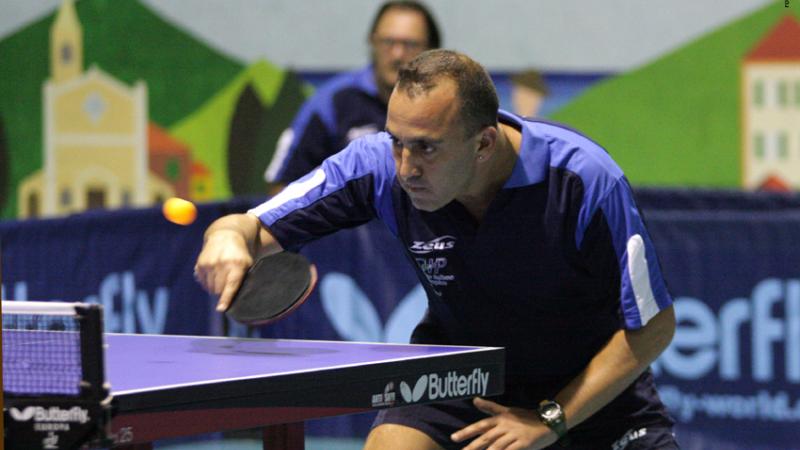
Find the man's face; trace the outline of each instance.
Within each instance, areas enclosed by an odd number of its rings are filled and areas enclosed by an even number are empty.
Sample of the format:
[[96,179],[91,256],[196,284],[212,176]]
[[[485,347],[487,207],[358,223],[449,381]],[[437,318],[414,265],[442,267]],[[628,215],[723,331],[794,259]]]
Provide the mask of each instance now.
[[391,95],[388,107],[386,130],[392,137],[393,154],[398,180],[416,208],[425,211],[436,211],[461,195],[469,193],[470,184],[475,178],[477,151],[480,145],[481,132],[466,137],[460,118],[460,102],[457,96],[455,81],[441,79],[431,91],[411,98],[401,91],[395,90]]
[[427,48],[427,30],[424,16],[417,11],[393,8],[385,12],[379,21],[371,38],[372,55],[378,86],[389,92],[396,82],[399,69],[405,64]]

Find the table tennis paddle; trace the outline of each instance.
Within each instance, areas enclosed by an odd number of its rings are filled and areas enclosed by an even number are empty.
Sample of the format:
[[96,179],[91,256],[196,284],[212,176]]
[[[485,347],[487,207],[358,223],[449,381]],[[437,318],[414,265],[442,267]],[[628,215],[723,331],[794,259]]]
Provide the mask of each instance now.
[[239,289],[233,298],[231,305],[226,312],[227,317],[245,325],[265,325],[279,320],[299,307],[307,298],[313,290],[317,281],[316,267],[300,254],[288,252],[281,252],[261,258],[251,267],[245,276]]

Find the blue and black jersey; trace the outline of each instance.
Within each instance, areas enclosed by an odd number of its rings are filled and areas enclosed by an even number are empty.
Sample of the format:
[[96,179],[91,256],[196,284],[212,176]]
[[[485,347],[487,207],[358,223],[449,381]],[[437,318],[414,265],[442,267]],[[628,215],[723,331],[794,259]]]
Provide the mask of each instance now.
[[356,138],[382,130],[385,124],[387,111],[387,104],[379,99],[372,65],[359,70],[339,75],[327,82],[309,99],[302,106],[289,129],[284,132],[279,140],[275,154],[265,174],[265,181],[287,184],[304,175],[318,166],[327,158],[345,147]]
[[[296,249],[305,243],[345,227],[355,226],[377,217],[400,239],[429,297],[428,314],[412,335],[413,342],[506,347],[508,383],[534,385],[543,398],[550,398],[585,367],[618,329],[639,329],[671,302],[653,246],[623,173],[601,146],[578,133],[557,124],[526,120],[500,110],[499,120],[522,131],[520,155],[511,175],[478,223],[457,200],[434,212],[418,211],[397,182],[389,135],[383,133],[362,137],[275,197],[252,210],[285,249]],[[664,414],[647,371],[614,402],[618,414],[649,411],[657,417]]]

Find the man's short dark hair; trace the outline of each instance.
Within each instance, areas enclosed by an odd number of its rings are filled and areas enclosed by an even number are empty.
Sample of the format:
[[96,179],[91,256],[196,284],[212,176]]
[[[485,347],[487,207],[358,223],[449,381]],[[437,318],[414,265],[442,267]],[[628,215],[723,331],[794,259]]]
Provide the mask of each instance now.
[[421,53],[399,71],[396,89],[411,97],[427,93],[435,87],[438,81],[444,78],[453,80],[457,86],[457,94],[461,102],[461,116],[465,133],[469,136],[488,126],[497,126],[497,115],[499,103],[495,87],[488,73],[480,64],[463,54],[451,50],[437,49]]
[[434,49],[440,47],[440,34],[436,23],[431,13],[425,6],[418,2],[405,0],[406,1],[389,1],[383,4],[377,13],[373,21],[370,31],[370,37],[374,34],[380,21],[384,14],[393,9],[397,9],[408,10],[420,13],[424,18],[426,24],[427,34],[427,49]]

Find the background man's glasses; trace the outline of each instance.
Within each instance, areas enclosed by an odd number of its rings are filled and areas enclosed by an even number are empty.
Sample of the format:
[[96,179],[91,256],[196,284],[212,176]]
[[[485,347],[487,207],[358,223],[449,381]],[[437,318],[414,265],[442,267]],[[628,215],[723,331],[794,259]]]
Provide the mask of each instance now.
[[384,38],[375,37],[373,40],[373,44],[379,49],[385,51],[393,49],[396,45],[400,45],[405,51],[414,51],[422,49],[424,42],[420,41],[404,39]]

